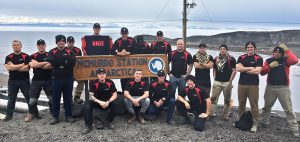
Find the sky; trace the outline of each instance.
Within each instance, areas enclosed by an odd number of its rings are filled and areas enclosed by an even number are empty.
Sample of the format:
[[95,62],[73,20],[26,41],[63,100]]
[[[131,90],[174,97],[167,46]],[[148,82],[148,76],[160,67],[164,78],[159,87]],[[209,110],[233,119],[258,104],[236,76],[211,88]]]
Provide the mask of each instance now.
[[[89,28],[91,23],[98,22],[107,27],[118,27],[127,26],[145,28],[176,27],[179,31],[182,27],[182,18],[183,0],[77,0],[73,1],[67,0],[53,0],[49,1],[37,0],[23,0],[18,2],[9,0],[0,0],[0,28],[9,24],[53,23],[79,23],[72,26],[87,26],[81,23],[88,23]],[[300,29],[300,0],[188,0],[188,3],[196,3],[196,7],[188,10],[188,29],[237,30],[249,30],[253,29],[270,30],[270,27],[281,27],[272,29]],[[242,24],[244,28],[239,28]],[[58,26],[65,26],[64,24]]]
[[[9,0],[0,0],[0,17],[27,17],[52,19],[71,20],[95,20],[111,22],[126,21],[154,21],[155,19],[162,20],[176,20],[181,19],[182,15],[183,0],[77,0],[73,1],[67,0],[53,0],[49,1],[35,0],[23,0],[18,2]],[[201,0],[188,0],[189,3],[195,2],[197,6],[189,11],[188,19],[193,20],[234,21],[266,22],[268,22],[300,23],[300,0]],[[169,2],[160,16],[159,13],[167,2]]]

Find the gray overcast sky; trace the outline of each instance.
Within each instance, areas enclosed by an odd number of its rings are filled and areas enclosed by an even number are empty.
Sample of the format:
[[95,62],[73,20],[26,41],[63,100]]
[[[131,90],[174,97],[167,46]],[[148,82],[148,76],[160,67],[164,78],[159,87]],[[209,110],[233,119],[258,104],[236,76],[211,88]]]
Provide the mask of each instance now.
[[[0,0],[0,17],[27,17],[57,19],[80,20],[91,20],[96,19],[104,21],[137,21],[148,20],[150,21],[155,20],[165,4],[168,0],[73,0],[75,1],[67,0],[53,0],[49,1],[41,0],[22,0],[18,1],[10,0]],[[240,21],[263,22],[275,22],[296,23],[300,23],[300,0],[202,0],[213,21]],[[165,9],[158,20],[174,20],[182,18],[182,6],[183,0],[169,0],[169,2]],[[197,5],[194,9],[191,9],[187,19],[194,20],[210,20],[210,19],[201,2],[201,0],[189,0],[189,2],[195,1]]]

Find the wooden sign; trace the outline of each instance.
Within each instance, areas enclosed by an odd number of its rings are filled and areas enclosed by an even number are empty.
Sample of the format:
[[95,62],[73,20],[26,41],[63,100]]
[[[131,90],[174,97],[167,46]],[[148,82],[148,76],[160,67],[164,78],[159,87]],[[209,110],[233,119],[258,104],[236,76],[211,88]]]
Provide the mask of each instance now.
[[83,56],[76,57],[76,64],[74,67],[74,78],[77,80],[90,80],[97,79],[96,70],[101,67],[106,69],[107,78],[112,79],[129,78],[133,78],[134,72],[137,70],[142,70],[143,77],[152,77],[156,76],[157,71],[163,69],[166,73],[168,70],[168,60],[166,55],[162,54],[137,54],[135,55],[122,56],[108,55]]

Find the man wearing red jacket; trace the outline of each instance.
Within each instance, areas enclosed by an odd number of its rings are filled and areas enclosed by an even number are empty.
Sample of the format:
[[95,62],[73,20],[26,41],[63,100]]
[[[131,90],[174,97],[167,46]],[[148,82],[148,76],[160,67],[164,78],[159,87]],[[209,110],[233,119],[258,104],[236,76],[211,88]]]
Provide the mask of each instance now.
[[[268,74],[267,79],[267,84],[264,97],[265,103],[263,110],[262,117],[262,122],[263,126],[270,126],[270,121],[269,123],[271,109],[278,97],[278,99],[283,109],[286,113],[287,119],[289,126],[293,133],[294,137],[299,137],[299,135],[298,124],[294,113],[292,108],[291,95],[290,89],[289,86],[289,70],[290,66],[296,64],[298,61],[298,59],[295,54],[294,54],[289,50],[285,44],[281,44],[273,49],[273,57],[267,59],[264,64],[260,75],[264,75]],[[286,54],[287,56],[284,55]]]

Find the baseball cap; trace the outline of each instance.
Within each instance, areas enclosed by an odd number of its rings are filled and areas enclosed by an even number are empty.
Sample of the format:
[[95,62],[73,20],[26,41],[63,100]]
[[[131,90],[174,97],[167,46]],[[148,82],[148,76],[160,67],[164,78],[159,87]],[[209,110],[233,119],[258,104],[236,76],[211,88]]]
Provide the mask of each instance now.
[[106,73],[105,69],[103,68],[99,68],[96,70],[96,74],[102,73]]
[[158,31],[156,35],[159,37],[162,37],[163,36],[163,32],[162,31]]
[[284,50],[281,48],[277,46],[273,49],[273,53],[277,51],[278,51],[282,54],[284,54]]
[[100,24],[99,23],[95,23],[93,26],[93,28],[101,28]]
[[121,28],[121,34],[128,34],[128,29],[126,27],[122,27],[124,28]]
[[75,41],[73,36],[69,36],[67,39],[67,42],[74,42]]
[[162,77],[160,76],[165,76],[165,74],[164,70],[160,70],[157,72],[157,76]]
[[45,45],[46,44],[44,40],[43,39],[39,39],[37,42],[37,45]]
[[66,37],[63,35],[58,35],[54,38],[56,39],[56,43],[58,43],[60,41],[66,42]]
[[205,43],[201,42],[199,45],[199,47],[207,47]]

